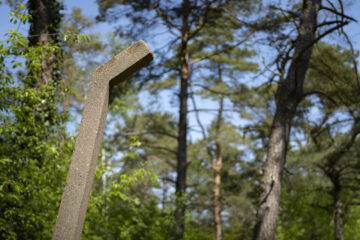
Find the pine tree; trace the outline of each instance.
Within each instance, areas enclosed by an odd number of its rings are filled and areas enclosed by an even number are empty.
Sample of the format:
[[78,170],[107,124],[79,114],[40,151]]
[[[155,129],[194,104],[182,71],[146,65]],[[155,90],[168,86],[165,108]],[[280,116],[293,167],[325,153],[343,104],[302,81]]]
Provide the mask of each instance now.
[[[167,29],[168,33],[176,44],[171,44],[170,50],[157,56],[166,56],[167,59],[161,63],[163,67],[155,71],[158,78],[162,76],[169,77],[176,77],[179,81],[178,88],[179,104],[179,108],[177,161],[176,198],[176,206],[174,234],[174,239],[182,239],[184,234],[185,227],[184,223],[186,204],[186,180],[188,163],[187,158],[188,113],[189,79],[192,65],[211,56],[216,55],[224,51],[224,49],[210,53],[200,58],[190,55],[189,46],[194,39],[199,36],[201,30],[206,26],[212,26],[218,17],[229,7],[241,11],[248,11],[254,3],[248,2],[240,3],[236,1],[196,1],[184,0],[178,3],[171,1],[110,1],[103,0],[98,1],[101,13],[100,17],[109,21],[113,21],[119,19],[121,15],[119,11],[109,11],[120,5],[130,7],[132,13],[127,15],[132,21],[133,25],[128,29],[121,30],[130,30],[132,36],[147,33],[149,29],[157,30],[159,26],[163,26]],[[174,85],[170,84],[170,88]]]
[[[198,124],[201,130],[207,154],[214,174],[213,181],[213,212],[216,236],[216,240],[221,240],[223,235],[222,232],[222,218],[221,213],[222,209],[221,196],[221,177],[223,170],[223,161],[224,149],[230,148],[222,142],[225,141],[224,132],[231,124],[227,123],[225,119],[225,113],[228,111],[226,102],[234,100],[234,98],[245,100],[246,96],[237,96],[246,93],[242,90],[247,87],[240,83],[240,77],[247,72],[252,72],[257,70],[257,64],[247,61],[247,59],[255,55],[255,52],[247,49],[242,49],[240,44],[236,44],[237,46],[231,47],[227,50],[214,56],[210,57],[201,64],[201,68],[206,69],[211,73],[207,76],[202,76],[203,81],[196,81],[192,79],[192,101]],[[206,49],[214,49],[215,52],[228,47],[228,42],[234,41],[235,36],[235,32],[241,29],[242,25],[237,21],[228,16],[223,16],[216,21],[219,26],[215,25],[209,28],[204,28],[200,33],[201,35],[191,46],[192,51],[198,51],[198,57],[207,56],[209,53],[205,51],[201,52],[201,48]],[[195,94],[199,95],[203,98],[210,98],[218,104],[216,111],[216,116],[209,130],[209,135],[201,120],[200,113],[207,109],[197,109]],[[242,39],[237,39],[238,42],[244,42],[248,35]]]
[[[313,45],[323,37],[337,29],[349,23],[349,18],[340,22],[331,22],[317,23],[317,21],[320,9],[330,10],[322,6],[320,1],[303,0],[302,9],[300,14],[293,14],[299,18],[297,24],[297,31],[296,41],[290,42],[290,46],[286,54],[281,53],[278,64],[279,82],[277,91],[275,96],[276,110],[270,134],[266,161],[264,165],[261,183],[261,191],[254,234],[254,239],[274,239],[280,199],[281,187],[281,178],[286,158],[292,122],[298,106],[305,95],[303,88],[305,78],[312,52]],[[328,29],[316,36],[316,30],[321,29],[321,26],[327,26],[333,24],[338,24],[333,27]],[[342,14],[334,10],[333,13],[338,14]],[[293,16],[286,19],[293,19]],[[290,10],[289,14],[292,14]]]

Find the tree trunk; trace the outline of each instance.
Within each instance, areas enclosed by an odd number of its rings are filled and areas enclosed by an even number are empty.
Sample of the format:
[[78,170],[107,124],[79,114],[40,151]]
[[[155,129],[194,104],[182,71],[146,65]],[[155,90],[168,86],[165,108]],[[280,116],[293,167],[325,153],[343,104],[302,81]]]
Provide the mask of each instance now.
[[176,194],[175,226],[173,240],[179,240],[183,238],[185,226],[184,220],[185,214],[185,208],[186,208],[184,196],[186,189],[186,181],[187,159],[187,110],[188,88],[189,66],[188,40],[189,36],[189,22],[190,4],[189,0],[184,0],[182,4],[183,13],[181,35],[181,43],[179,55],[181,67],[180,68],[180,89],[179,98],[180,104],[179,115],[178,138],[177,165]]
[[303,85],[305,77],[312,51],[312,47],[315,37],[315,31],[317,23],[317,17],[320,6],[321,0],[304,0],[298,36],[295,45],[294,55],[289,68],[286,78],[280,81],[276,95],[276,112],[273,121],[270,135],[266,161],[263,170],[263,175],[261,179],[261,191],[254,234],[254,240],[275,240],[276,225],[278,214],[281,189],[281,179],[283,167],[285,163],[291,125],[292,120],[296,111],[298,105],[303,95]]
[[163,191],[162,198],[162,208],[165,209],[167,198],[167,175],[166,171],[162,171],[162,181],[163,179],[162,187]]
[[[106,152],[104,148],[101,151],[101,164],[104,169],[107,169],[108,165],[107,167],[106,156]],[[102,187],[102,192],[105,193],[107,185],[107,179],[106,172],[104,172],[101,177]]]
[[334,234],[335,240],[343,240],[343,215],[344,217],[343,208],[343,204],[341,200],[342,187],[341,178],[343,177],[342,172],[339,168],[341,162],[342,157],[348,152],[355,142],[357,136],[360,132],[360,123],[359,118],[355,117],[353,125],[349,134],[349,138],[339,144],[341,146],[329,155],[327,157],[325,166],[321,167],[324,173],[331,181],[333,186],[332,190],[334,221]]
[[[55,0],[30,0],[28,3],[29,12],[32,16],[30,29],[29,32],[29,40],[31,47],[38,44],[43,45],[47,45],[54,42],[57,37],[58,30],[61,19],[60,11],[61,7],[59,3]],[[39,75],[39,78],[35,85],[37,89],[40,89],[42,84],[48,84],[49,80],[53,78],[54,69],[54,65],[56,61],[56,55],[54,51],[50,53],[44,53],[42,63],[41,62],[42,69]]]
[[[221,179],[222,157],[222,150],[220,136],[221,131],[220,129],[222,120],[223,106],[223,96],[221,96],[220,99],[220,103],[217,120],[216,125],[216,134],[215,138],[216,152],[216,161],[213,160],[212,165],[215,174],[213,191],[214,199],[213,205],[214,207],[214,219],[216,230],[216,240],[221,240],[222,238],[222,225],[221,212],[222,208],[220,200],[221,192],[220,194]],[[220,77],[221,79],[221,74]]]
[[343,216],[341,196],[341,189],[340,185],[336,185],[338,186],[334,186],[333,198],[334,204],[334,232],[335,240],[343,240]]
[[220,172],[222,160],[222,159],[221,155],[217,160],[216,167],[213,169],[217,169],[215,171],[214,187],[213,191],[214,195],[214,218],[216,229],[216,240],[221,240],[222,238],[222,223],[221,214],[220,189],[221,179]]

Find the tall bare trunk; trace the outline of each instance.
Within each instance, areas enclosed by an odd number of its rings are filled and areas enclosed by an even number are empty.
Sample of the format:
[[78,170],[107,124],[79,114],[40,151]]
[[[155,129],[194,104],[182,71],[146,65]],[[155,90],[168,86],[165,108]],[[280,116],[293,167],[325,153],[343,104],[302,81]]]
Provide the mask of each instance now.
[[186,181],[187,159],[187,112],[188,88],[189,66],[188,40],[189,38],[189,24],[190,4],[189,0],[184,0],[182,4],[183,13],[181,35],[181,43],[179,55],[181,67],[180,68],[180,89],[179,98],[180,104],[179,115],[178,138],[177,167],[176,192],[175,226],[173,239],[178,240],[182,239],[184,234],[185,224],[184,220],[186,207],[184,199],[184,195],[186,190]]
[[281,189],[281,179],[283,167],[285,163],[291,125],[292,120],[296,111],[298,105],[303,95],[303,85],[305,77],[312,51],[312,47],[315,37],[315,31],[317,23],[317,17],[320,6],[321,0],[304,0],[298,36],[295,45],[295,49],[293,58],[287,74],[286,78],[280,81],[276,96],[276,112],[273,121],[270,135],[266,161],[263,170],[263,175],[261,181],[261,189],[260,200],[257,213],[256,225],[254,231],[254,240],[275,240],[276,225],[278,214]]
[[334,223],[335,221],[334,228],[334,232],[335,240],[343,240],[343,212],[342,207],[343,209],[341,198],[341,186],[339,185],[335,186],[334,186],[333,192],[334,210]]
[[[212,166],[215,174],[213,192],[214,200],[213,204],[214,208],[214,220],[216,228],[216,240],[221,240],[222,238],[222,225],[221,212],[222,208],[220,200],[221,192],[220,193],[221,179],[222,157],[222,149],[220,136],[221,132],[220,126],[221,127],[223,108],[223,96],[221,96],[220,99],[220,103],[216,125],[216,135],[215,139],[216,151],[216,161],[214,160],[213,159]],[[221,79],[221,74],[220,77]]]

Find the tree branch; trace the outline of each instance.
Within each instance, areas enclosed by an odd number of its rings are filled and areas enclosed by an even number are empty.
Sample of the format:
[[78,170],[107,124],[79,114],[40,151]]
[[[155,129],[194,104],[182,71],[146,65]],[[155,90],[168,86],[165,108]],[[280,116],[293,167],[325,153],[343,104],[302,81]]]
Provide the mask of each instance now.
[[329,11],[337,15],[352,21],[357,22],[358,22],[357,20],[353,18],[342,13],[336,11],[336,10],[323,6],[321,6],[320,9],[321,11],[321,9]]
[[324,92],[323,92],[319,90],[312,90],[310,91],[304,92],[302,98],[304,98],[311,95],[315,95],[314,94],[323,96],[330,100],[330,101],[336,105],[337,105],[337,102],[330,96]]
[[156,12],[159,17],[167,24],[172,27],[178,30],[179,31],[181,31],[181,28],[178,26],[172,23],[168,18],[168,16],[161,11],[157,10],[160,8],[153,8]]
[[214,90],[204,85],[200,84],[192,84],[190,85],[200,87],[202,88],[209,91],[210,92],[217,94],[226,95],[226,96],[235,95],[239,94],[239,92],[232,92],[226,93],[228,92],[222,92]]
[[344,21],[335,20],[333,21],[326,21],[321,23],[316,26],[317,28],[322,27],[327,25],[336,24],[342,23]]
[[[196,120],[201,129],[201,134],[202,132],[203,137],[207,152],[210,158],[213,159],[214,157],[209,145],[208,138],[205,128],[201,122],[200,118],[199,113],[200,112],[196,111]],[[193,108],[196,110],[197,108],[195,99],[193,94],[191,94],[191,99],[193,104]],[[189,163],[190,165],[190,162]]]
[[167,136],[172,138],[177,139],[177,136],[175,135],[170,134],[165,132],[159,131],[145,131],[143,132],[127,132],[121,133],[120,131],[119,135],[124,136],[140,136],[150,134],[157,134]]
[[156,146],[147,144],[142,144],[142,147],[146,147],[151,148],[158,149],[162,150],[167,151],[176,155],[177,157],[177,151],[175,151],[169,148],[160,146]]
[[327,30],[314,39],[308,46],[304,47],[294,59],[296,59],[302,56],[302,55],[307,49],[311,47],[319,41],[324,37],[334,31],[350,23],[350,21],[346,21],[334,27]]
[[237,47],[248,40],[249,38],[253,33],[252,31],[246,38],[236,44],[225,48],[220,50],[217,50],[209,54],[202,57],[197,58],[193,60],[188,64],[191,65],[198,62],[220,54],[231,50]]

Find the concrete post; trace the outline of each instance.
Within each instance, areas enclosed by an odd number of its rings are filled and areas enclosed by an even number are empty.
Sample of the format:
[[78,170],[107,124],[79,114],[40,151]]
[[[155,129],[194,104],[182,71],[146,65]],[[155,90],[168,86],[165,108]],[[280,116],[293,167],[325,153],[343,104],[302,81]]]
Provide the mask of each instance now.
[[52,239],[55,240],[79,240],[81,236],[88,203],[89,196],[93,180],[104,129],[108,108],[110,88],[124,80],[132,74],[148,64],[153,59],[153,55],[150,49],[144,41],[138,41],[133,45],[114,57],[106,63],[97,68],[93,73],[84,108],[78,135],[68,174],[65,188],[60,206]]

